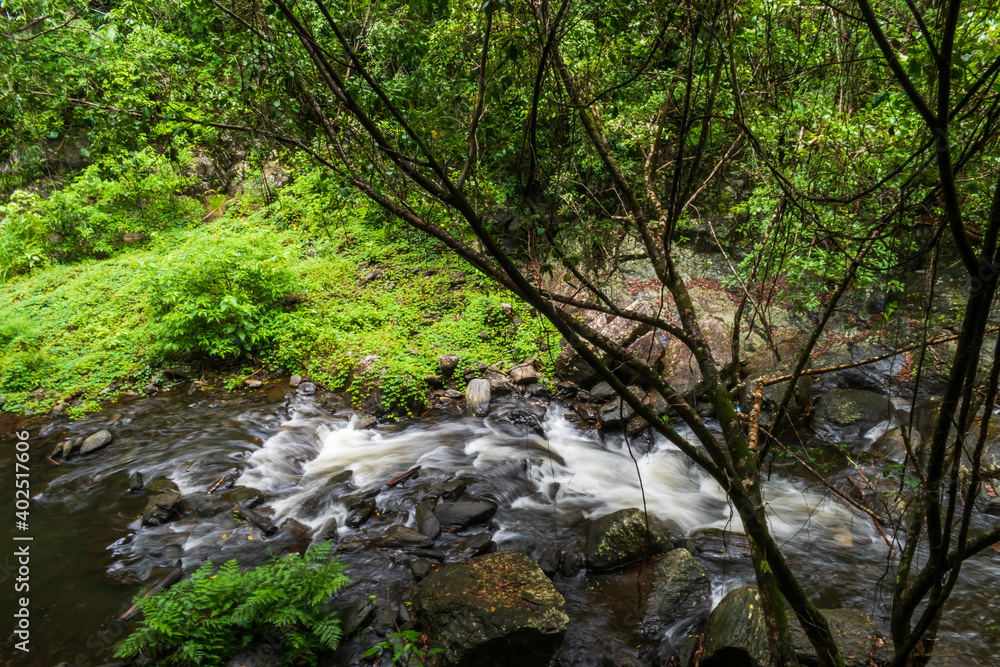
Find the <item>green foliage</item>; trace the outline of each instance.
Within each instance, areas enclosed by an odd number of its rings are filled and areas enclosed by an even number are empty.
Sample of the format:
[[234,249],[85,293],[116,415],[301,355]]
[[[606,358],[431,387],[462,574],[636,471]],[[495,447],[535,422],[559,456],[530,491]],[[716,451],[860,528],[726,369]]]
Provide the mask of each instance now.
[[440,648],[427,649],[425,642],[421,648],[424,639],[420,633],[414,630],[406,630],[388,635],[386,639],[374,645],[365,652],[364,657],[368,658],[385,656],[389,658],[389,665],[394,667],[399,666],[417,665],[422,667],[426,664],[424,660],[428,657],[441,652]]
[[303,658],[315,666],[317,659],[314,649],[336,649],[341,639],[341,625],[336,613],[322,610],[323,603],[348,580],[338,559],[330,559],[331,543],[325,542],[310,549],[304,557],[292,554],[246,572],[240,572],[236,561],[230,561],[216,570],[212,563],[203,564],[190,578],[148,598],[137,596],[134,602],[144,614],[143,625],[121,643],[114,652],[117,657],[145,656],[159,665],[211,667],[225,664],[227,660],[257,639],[274,634],[279,638],[286,665]]
[[[185,224],[200,215],[201,207],[197,201],[178,195],[189,183],[178,165],[149,148],[136,153],[121,152],[106,156],[84,170],[66,187],[55,191],[47,198],[24,191],[15,191],[6,205],[0,206],[0,281],[31,271],[35,267],[53,261],[73,261],[91,257],[107,257],[127,245],[139,244],[162,231]],[[191,154],[184,152],[182,159],[189,160]]]
[[163,357],[190,356],[228,360],[255,353],[270,343],[284,318],[282,307],[299,284],[288,267],[289,253],[282,248],[279,237],[270,231],[243,225],[219,228],[212,234],[191,234],[183,244],[154,263],[149,288],[150,313],[156,322],[160,353]]

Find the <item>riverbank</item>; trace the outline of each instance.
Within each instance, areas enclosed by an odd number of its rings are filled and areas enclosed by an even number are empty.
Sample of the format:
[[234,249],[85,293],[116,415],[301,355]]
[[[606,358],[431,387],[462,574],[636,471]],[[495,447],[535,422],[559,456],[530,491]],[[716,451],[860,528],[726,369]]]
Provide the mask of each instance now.
[[305,375],[325,389],[351,392],[368,413],[404,416],[424,407],[431,390],[442,387],[438,359],[442,355],[457,355],[453,387],[464,391],[465,373],[481,364],[508,368],[534,355],[539,368],[551,370],[552,356],[544,353],[557,343],[550,328],[510,295],[460,263],[439,244],[389,220],[358,198],[347,199],[326,185],[319,172],[300,171],[297,179],[265,195],[249,185],[231,195],[171,195],[200,211],[193,218],[121,242],[102,256],[65,261],[54,255],[29,272],[0,285],[0,410],[17,414],[50,413],[78,418],[124,397],[151,395],[183,381],[195,381],[201,387],[239,388],[294,374]]

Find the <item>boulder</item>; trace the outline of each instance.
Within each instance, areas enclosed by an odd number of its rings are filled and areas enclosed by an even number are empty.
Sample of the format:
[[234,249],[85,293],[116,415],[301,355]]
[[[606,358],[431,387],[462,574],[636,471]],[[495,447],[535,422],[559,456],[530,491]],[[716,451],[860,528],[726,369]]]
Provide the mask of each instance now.
[[412,599],[413,609],[429,636],[432,645],[443,650],[438,656],[439,667],[547,667],[562,642],[569,622],[562,596],[534,561],[520,552],[502,551],[476,557],[464,564],[448,566],[431,573],[416,586]]
[[662,530],[651,520],[647,521],[646,513],[637,508],[628,508],[600,517],[592,522],[588,532],[585,551],[585,557],[587,568],[592,571],[607,571],[640,560],[645,557],[662,551],[668,541]]
[[357,598],[346,606],[339,614],[342,626],[343,637],[348,637],[358,630],[366,626],[374,619],[376,612],[376,606],[369,598]]
[[694,610],[705,603],[710,598],[711,588],[707,573],[703,566],[695,560],[690,551],[683,548],[678,548],[660,557],[655,565],[653,588],[647,603],[647,623],[668,625],[684,617],[693,615]]
[[456,502],[441,502],[434,508],[433,513],[442,525],[465,527],[486,522],[496,514],[497,505],[491,501],[478,499],[470,499]]
[[811,417],[811,424],[818,432],[843,437],[851,437],[863,435],[881,422],[889,418],[891,413],[891,404],[887,397],[870,391],[850,389],[836,389],[825,393],[817,403]]
[[485,416],[488,412],[491,400],[491,389],[490,384],[487,380],[477,378],[469,382],[465,394],[467,411],[471,414],[480,417]]
[[[903,436],[907,426],[899,426],[889,430],[875,441],[869,451],[873,456],[899,463],[903,462],[907,454],[905,441]],[[910,444],[914,452],[918,452],[921,442],[920,433],[914,429],[910,434]]]
[[536,416],[526,410],[514,409],[497,416],[496,421],[511,425],[521,431],[530,432],[544,438],[544,430]]
[[101,430],[85,438],[80,447],[80,454],[85,455],[101,449],[111,443],[113,438],[112,434],[106,430]]
[[755,587],[742,587],[729,592],[710,615],[706,630],[706,640],[700,665],[704,667],[766,667],[771,660],[765,620],[758,591]]
[[[584,311],[583,317],[584,323],[619,345],[626,348],[651,331],[652,327],[648,324],[621,317],[593,311]],[[597,373],[572,348],[567,346],[560,352],[554,364],[556,374],[565,379],[584,387],[592,385]],[[653,303],[639,299],[630,304],[627,309],[649,316],[655,316],[657,308]]]
[[166,491],[148,499],[141,521],[143,525],[155,526],[166,522],[178,511],[182,498],[179,492],[173,491]]
[[388,548],[403,549],[413,547],[430,547],[434,542],[433,538],[427,536],[411,528],[401,525],[393,525],[388,528],[385,533],[376,539],[376,543],[379,547]]
[[[863,611],[851,609],[821,609],[820,611],[829,624],[834,640],[844,659],[846,667],[868,667],[876,642],[877,632],[875,624]],[[802,627],[791,627],[792,641],[797,657],[802,665],[817,665],[817,656]]]

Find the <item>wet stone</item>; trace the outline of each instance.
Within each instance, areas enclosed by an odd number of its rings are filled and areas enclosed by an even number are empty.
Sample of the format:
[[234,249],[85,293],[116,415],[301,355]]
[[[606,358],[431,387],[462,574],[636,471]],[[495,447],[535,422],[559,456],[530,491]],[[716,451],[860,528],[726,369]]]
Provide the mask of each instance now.
[[145,485],[145,490],[153,494],[160,493],[166,491],[179,491],[177,484],[168,478],[160,476],[151,480]]
[[491,501],[477,499],[454,502],[441,502],[434,508],[434,513],[442,525],[465,527],[486,522],[496,514],[497,505]]
[[662,551],[666,544],[666,537],[660,528],[638,508],[627,508],[599,518],[593,521],[588,532],[586,547],[586,561],[588,569],[595,571],[607,571],[640,560],[645,557]]
[[127,489],[129,493],[138,493],[142,491],[144,487],[144,478],[141,472],[137,471],[132,473],[128,479],[128,485]]
[[431,538],[435,538],[441,533],[441,524],[428,503],[422,502],[416,506],[415,517],[418,531],[423,534]]
[[415,580],[419,582],[429,575],[432,569],[432,564],[427,559],[418,559],[407,563],[414,576]]
[[464,493],[467,487],[466,481],[460,480],[452,480],[450,481],[440,482],[430,487],[428,491],[432,495],[437,496],[444,500],[453,502],[458,500]]
[[448,566],[430,574],[417,585],[412,597],[414,611],[426,629],[433,645],[444,649],[438,654],[440,667],[543,667],[549,665],[566,632],[568,621],[563,598],[533,560],[520,552],[502,551],[474,558],[467,563]]
[[105,447],[112,442],[113,436],[108,430],[101,430],[91,435],[84,439],[80,447],[80,454],[85,455],[89,454]]
[[551,545],[539,556],[538,563],[543,572],[551,579],[558,571],[560,562],[562,558],[562,551],[557,545]]
[[239,505],[248,509],[253,509],[262,503],[264,499],[263,493],[256,489],[249,487],[236,486],[222,494],[223,499],[232,504]]
[[340,616],[344,638],[349,636],[358,630],[368,625],[375,618],[376,607],[368,598],[360,598],[353,601],[349,604],[340,612]]
[[150,498],[143,513],[142,520],[143,525],[155,526],[167,522],[178,511],[182,498],[180,494],[174,491],[166,491]]
[[393,525],[388,528],[384,534],[377,538],[376,543],[379,547],[389,548],[429,547],[434,543],[434,539],[418,532],[406,526],[400,525]]
[[349,516],[346,522],[349,527],[356,528],[362,525],[370,519],[374,514],[376,510],[376,502],[374,498],[369,498],[361,503]]

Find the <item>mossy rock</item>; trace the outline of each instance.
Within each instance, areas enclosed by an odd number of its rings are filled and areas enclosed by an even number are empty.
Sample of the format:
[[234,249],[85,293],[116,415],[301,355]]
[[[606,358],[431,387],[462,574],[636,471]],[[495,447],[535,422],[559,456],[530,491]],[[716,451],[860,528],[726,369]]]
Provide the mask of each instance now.
[[437,661],[440,667],[547,667],[560,646],[568,625],[564,599],[536,563],[524,553],[513,551],[500,551],[477,557],[463,564],[449,566],[430,574],[418,584],[412,597],[413,609],[430,637],[431,645],[442,649]]
[[611,570],[637,561],[650,555],[663,551],[667,543],[667,537],[651,518],[647,521],[645,513],[637,508],[627,508],[601,517],[593,521],[588,532],[585,554],[588,569],[597,572]]

